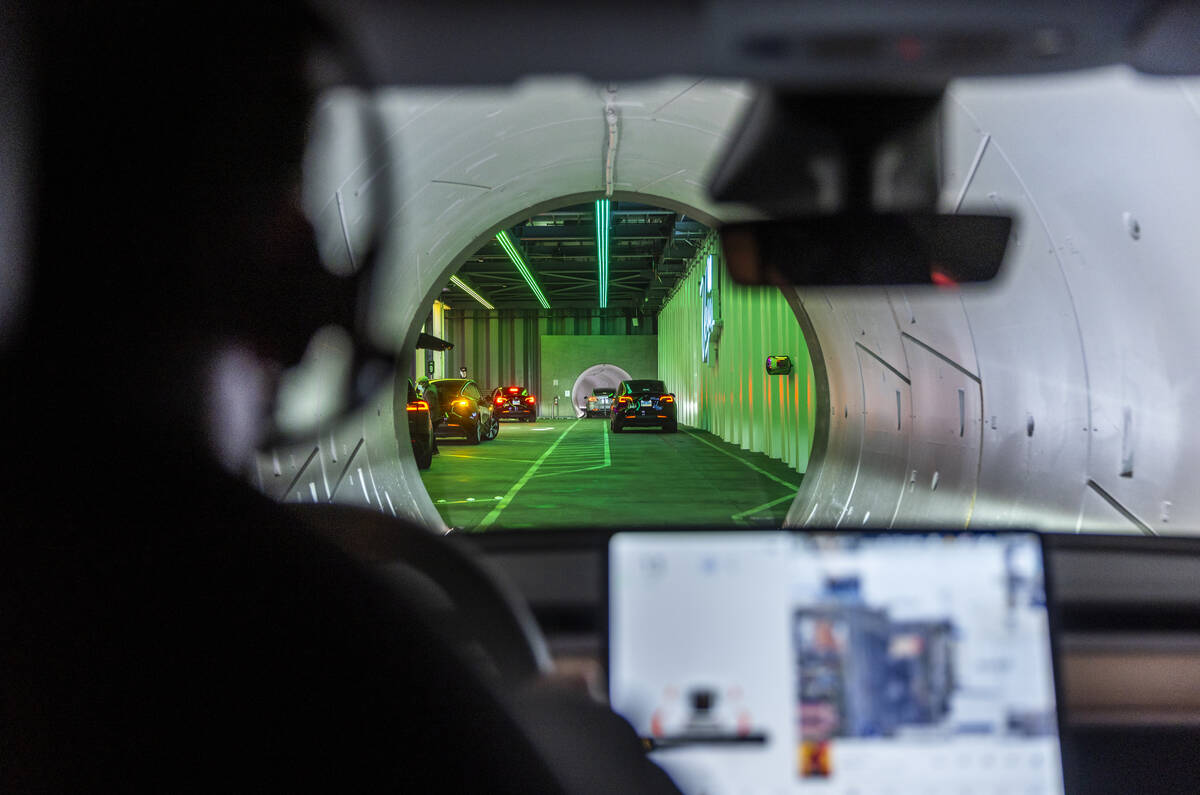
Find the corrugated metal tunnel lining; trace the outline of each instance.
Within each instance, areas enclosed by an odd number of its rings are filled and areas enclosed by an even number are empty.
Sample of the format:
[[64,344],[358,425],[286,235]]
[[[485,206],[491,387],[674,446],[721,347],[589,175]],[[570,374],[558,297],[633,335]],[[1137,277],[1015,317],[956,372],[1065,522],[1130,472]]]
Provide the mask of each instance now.
[[[1193,339],[1200,337],[1200,318],[1195,311],[1200,208],[1200,81],[1140,77],[1116,68],[1060,77],[967,81],[952,86],[945,112],[944,209],[1012,209],[1018,221],[1005,280],[994,287],[945,296],[902,290],[796,292],[796,307],[815,350],[819,419],[814,455],[788,521],[793,524],[844,525],[1026,526],[1128,532],[1170,532],[1200,526],[1200,498],[1192,484],[1200,459],[1187,409],[1200,403]],[[720,221],[747,216],[742,208],[714,206],[705,195],[706,176],[750,94],[742,83],[668,80],[618,88],[615,95],[583,82],[530,83],[505,91],[396,91],[383,101],[398,156],[393,244],[376,291],[377,332],[393,339],[414,338],[426,309],[466,252],[523,213],[604,195],[608,188],[650,204],[687,207]],[[406,429],[395,424],[390,394],[335,431],[331,443],[261,457],[259,476],[265,490],[279,496],[291,468],[343,466],[324,457],[359,446],[367,482],[333,495],[440,525],[406,450]],[[349,222],[364,215],[374,184],[368,158],[346,156],[312,188],[327,197],[340,192]],[[620,133],[611,170],[606,169],[607,109],[616,109]],[[317,223],[338,223],[331,201]]]

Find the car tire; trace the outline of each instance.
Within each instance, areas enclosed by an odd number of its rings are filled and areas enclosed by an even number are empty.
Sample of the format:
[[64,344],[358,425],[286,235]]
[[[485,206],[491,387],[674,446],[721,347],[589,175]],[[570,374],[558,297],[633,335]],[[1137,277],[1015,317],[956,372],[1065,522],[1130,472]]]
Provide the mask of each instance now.
[[467,443],[475,445],[479,444],[483,439],[480,425],[480,421],[478,421],[467,430],[466,439]]
[[669,433],[674,433],[678,431],[678,426],[677,422],[671,422],[662,426],[663,431]]
[[614,433],[618,433],[622,431],[622,426],[615,421],[611,423],[611,431]]
[[419,470],[427,470],[432,466],[433,448],[431,441],[425,441],[425,442],[414,445],[414,456]]
[[499,420],[494,418],[493,419],[489,426],[486,434],[483,438],[484,441],[489,441],[493,440],[498,436],[499,426]]

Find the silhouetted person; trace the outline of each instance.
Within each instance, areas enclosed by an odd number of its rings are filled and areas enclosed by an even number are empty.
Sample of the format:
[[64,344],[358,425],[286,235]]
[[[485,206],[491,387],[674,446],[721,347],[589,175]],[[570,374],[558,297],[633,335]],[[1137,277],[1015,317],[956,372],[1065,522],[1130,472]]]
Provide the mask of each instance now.
[[[201,3],[49,3],[37,7],[32,51],[38,52],[38,181],[32,290],[18,344],[3,362],[4,544],[0,557],[0,789],[197,791],[271,789],[554,792],[577,774],[552,771],[513,711],[428,621],[366,569],[241,482],[281,366],[297,361],[315,327],[345,318],[344,291],[318,268],[310,230],[295,204],[310,96],[302,79],[305,54],[323,29],[293,3],[232,3],[215,0]],[[652,788],[671,785],[643,759],[618,772]],[[541,694],[526,711],[530,727],[587,706],[540,709]],[[599,745],[624,750],[634,739],[608,727],[595,736]]]

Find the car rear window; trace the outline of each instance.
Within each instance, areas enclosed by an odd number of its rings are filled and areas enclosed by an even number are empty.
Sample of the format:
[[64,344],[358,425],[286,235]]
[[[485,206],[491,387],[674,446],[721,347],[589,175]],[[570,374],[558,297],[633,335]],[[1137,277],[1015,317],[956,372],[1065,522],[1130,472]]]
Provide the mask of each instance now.
[[641,393],[648,393],[652,392],[665,393],[665,387],[664,382],[657,380],[633,380],[627,382],[630,392]]

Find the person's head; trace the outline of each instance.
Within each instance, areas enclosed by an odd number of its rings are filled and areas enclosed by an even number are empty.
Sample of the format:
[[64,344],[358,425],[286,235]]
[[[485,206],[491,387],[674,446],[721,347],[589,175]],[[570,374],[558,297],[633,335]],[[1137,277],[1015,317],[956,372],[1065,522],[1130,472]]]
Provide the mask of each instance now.
[[[28,341],[41,380],[85,383],[107,412],[134,414],[146,425],[181,427],[186,434],[208,433],[196,391],[208,389],[213,360],[233,350],[241,367],[296,362],[316,327],[348,315],[352,295],[338,297],[337,281],[319,267],[311,229],[299,206],[301,163],[313,96],[304,67],[319,30],[310,11],[300,2],[237,3],[208,0],[177,3],[49,3],[41,11],[39,146],[41,181]],[[34,387],[53,392],[62,384],[42,383]]]

